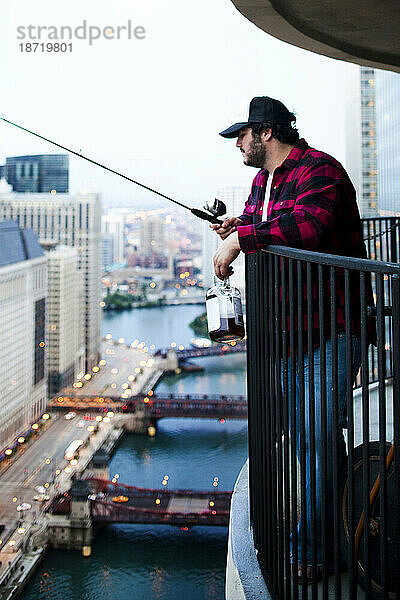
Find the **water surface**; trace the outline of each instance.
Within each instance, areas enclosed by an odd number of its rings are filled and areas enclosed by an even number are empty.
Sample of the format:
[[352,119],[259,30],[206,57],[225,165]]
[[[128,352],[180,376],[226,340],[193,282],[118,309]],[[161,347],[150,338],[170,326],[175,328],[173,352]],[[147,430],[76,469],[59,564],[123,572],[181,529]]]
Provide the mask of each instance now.
[[[186,532],[177,527],[120,524],[105,526],[94,539],[92,557],[83,559],[77,551],[49,551],[22,597],[27,600],[223,600],[226,557],[227,528],[195,527]],[[119,473],[121,482],[144,487],[159,488],[164,475],[168,475],[170,488],[213,489],[214,478],[218,477],[218,489],[225,490],[232,489],[238,473],[247,456],[247,424],[243,421],[233,421],[222,424],[217,420],[166,419],[159,422],[157,435],[154,439],[146,436],[126,435],[116,451],[109,466],[111,474]],[[128,343],[136,339],[162,348],[174,341],[187,346],[193,334],[187,324],[202,311],[202,306],[183,306],[136,310],[105,315],[103,332],[112,334],[114,338],[124,337]],[[182,376],[165,377],[157,389],[162,392],[195,393],[245,393],[245,355],[232,355],[222,357],[201,359],[197,363],[205,367],[204,373],[189,373]]]

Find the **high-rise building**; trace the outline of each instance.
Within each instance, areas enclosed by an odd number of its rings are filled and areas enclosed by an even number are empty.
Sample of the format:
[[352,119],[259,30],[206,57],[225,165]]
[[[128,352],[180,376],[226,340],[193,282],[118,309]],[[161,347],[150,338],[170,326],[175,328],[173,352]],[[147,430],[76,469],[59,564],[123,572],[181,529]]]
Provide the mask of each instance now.
[[66,194],[19,194],[4,190],[4,180],[0,187],[0,219],[13,219],[17,220],[21,228],[32,228],[38,235],[40,242],[52,241],[65,245],[75,247],[78,252],[78,265],[83,274],[84,290],[84,315],[86,366],[87,370],[98,363],[101,339],[101,204],[99,195],[94,193],[84,193],[74,196]]
[[157,215],[151,215],[142,219],[140,233],[140,245],[139,250],[141,255],[147,255],[156,253],[159,254],[167,254],[167,249],[165,245],[165,226],[164,217]]
[[106,233],[102,232],[102,262],[103,272],[107,271],[114,263],[114,235],[110,233]]
[[71,386],[78,376],[85,368],[85,351],[83,301],[83,273],[78,268],[78,252],[76,248],[59,245],[47,252],[48,266],[48,361],[49,395],[56,394],[61,388]]
[[11,443],[18,436],[29,430],[31,424],[40,416],[47,403],[46,319],[47,281],[47,260],[33,231],[20,229],[16,222],[4,221],[0,223],[0,326],[2,334],[2,342],[0,346],[0,449]]
[[13,191],[20,193],[48,193],[54,190],[58,193],[68,193],[69,189],[69,156],[60,154],[51,154],[49,155],[36,155],[9,157],[6,158],[6,165],[2,167],[2,176],[6,177],[7,181],[12,187]]
[[372,68],[349,66],[347,71],[346,92],[346,157],[345,166],[356,189],[359,208],[362,217],[374,216],[378,215],[377,154],[376,125],[375,72]]
[[[243,214],[245,203],[250,193],[250,187],[240,186],[222,186],[217,191],[217,198],[221,200],[226,204],[227,210],[227,216],[235,216],[237,217]],[[244,297],[245,281],[245,258],[243,253],[241,253],[232,265],[234,272],[230,279],[231,284],[236,287],[238,287]]]
[[107,239],[112,239],[112,262],[106,264],[120,263],[124,263],[124,217],[120,214],[114,214],[113,212],[109,212],[102,215],[102,233],[106,235]]
[[382,215],[400,214],[400,161],[399,142],[400,120],[400,74],[381,70],[375,70],[376,80],[376,94],[377,150],[378,186],[379,194],[379,210]]
[[221,200],[226,204],[227,210],[227,216],[240,216],[243,212],[245,203],[249,196],[250,192],[250,184],[248,187],[244,186],[223,186],[217,189],[217,198]]
[[220,243],[220,238],[215,232],[211,230],[208,223],[204,221],[203,226],[203,234],[202,257],[202,282],[205,289],[210,288],[213,284],[214,271],[213,264],[213,257]]

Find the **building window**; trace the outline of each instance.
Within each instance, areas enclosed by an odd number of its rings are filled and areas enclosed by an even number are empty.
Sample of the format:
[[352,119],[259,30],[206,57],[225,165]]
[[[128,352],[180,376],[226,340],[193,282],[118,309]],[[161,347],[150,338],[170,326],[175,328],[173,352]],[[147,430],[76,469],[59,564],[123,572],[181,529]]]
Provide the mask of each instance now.
[[34,358],[34,383],[35,385],[43,379],[45,374],[45,299],[43,298],[35,302],[35,335]]

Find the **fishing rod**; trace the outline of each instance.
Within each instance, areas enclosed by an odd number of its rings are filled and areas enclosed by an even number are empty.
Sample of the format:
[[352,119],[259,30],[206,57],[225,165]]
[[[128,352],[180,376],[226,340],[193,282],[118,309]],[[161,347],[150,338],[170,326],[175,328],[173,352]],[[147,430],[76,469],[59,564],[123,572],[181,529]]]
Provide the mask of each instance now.
[[32,135],[85,160],[134,184],[143,188],[187,210],[200,219],[208,221],[214,224],[223,224],[217,217],[226,214],[226,205],[221,201],[216,198],[212,204],[206,203],[204,206],[205,211],[196,208],[192,208],[132,178],[117,171],[82,154],[60,144],[22,126],[9,120],[4,117],[0,116],[1,120],[15,127]]

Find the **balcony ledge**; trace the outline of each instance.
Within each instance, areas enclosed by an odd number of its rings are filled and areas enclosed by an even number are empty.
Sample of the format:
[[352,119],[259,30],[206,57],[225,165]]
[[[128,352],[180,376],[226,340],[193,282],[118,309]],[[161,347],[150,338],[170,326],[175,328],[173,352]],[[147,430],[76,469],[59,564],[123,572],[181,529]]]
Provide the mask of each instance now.
[[400,27],[398,4],[393,0],[378,2],[367,0],[349,4],[346,0],[327,0],[323,3],[318,0],[231,0],[237,9],[250,21],[269,34],[283,41],[307,50],[333,58],[375,68],[382,68],[400,72],[400,54],[398,50],[398,42]]
[[226,600],[270,600],[271,596],[265,584],[258,562],[252,534],[250,527],[248,481],[248,459],[240,473],[235,485],[231,503],[226,576]]

